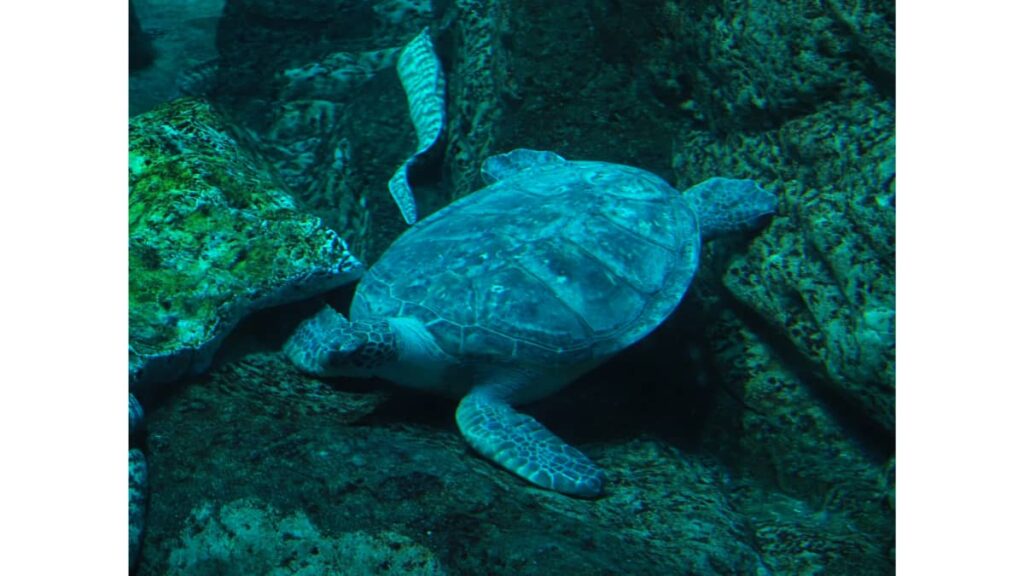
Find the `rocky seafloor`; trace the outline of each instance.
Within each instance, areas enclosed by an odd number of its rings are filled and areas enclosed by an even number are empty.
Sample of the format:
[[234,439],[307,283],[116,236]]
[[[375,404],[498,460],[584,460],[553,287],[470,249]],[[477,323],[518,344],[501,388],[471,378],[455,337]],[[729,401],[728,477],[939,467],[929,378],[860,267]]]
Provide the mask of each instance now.
[[[448,124],[444,143],[417,177],[417,198],[424,214],[479,187],[478,166],[489,155],[521,146],[552,150],[564,156],[620,162],[652,170],[682,190],[712,175],[754,179],[780,196],[779,212],[767,228],[746,238],[715,241],[704,248],[700,271],[681,307],[656,333],[567,389],[526,409],[608,471],[607,493],[598,500],[577,500],[535,489],[474,455],[457,434],[453,401],[393,389],[378,381],[318,380],[298,373],[279,352],[288,331],[317,303],[306,301],[265,309],[309,294],[289,288],[312,263],[291,259],[299,274],[265,281],[257,292],[294,295],[266,301],[245,293],[246,259],[228,235],[209,230],[192,248],[193,262],[215,269],[229,256],[236,275],[190,275],[161,298],[132,287],[139,325],[160,326],[160,351],[194,345],[184,334],[216,334],[218,353],[207,372],[133,390],[146,408],[146,429],[131,440],[145,455],[148,504],[137,574],[892,574],[895,557],[895,282],[894,7],[892,2],[682,2],[334,1],[227,0],[214,25],[203,2],[201,25],[177,31],[174,17],[158,26],[156,63],[175,37],[205,36],[216,53],[174,81],[133,79],[135,129],[165,144],[166,166],[187,166],[208,175],[189,146],[160,127],[191,108],[239,149],[221,157],[218,181],[194,176],[203,186],[160,209],[189,222],[239,221],[233,237],[260,236],[265,220],[339,236],[355,256],[370,265],[405,226],[387,193],[387,178],[416,145],[393,62],[396,49],[429,26],[448,79]],[[157,268],[148,241],[132,245],[133,281]],[[259,238],[287,255],[296,245],[277,232]],[[246,188],[224,186],[225,176],[241,172]],[[324,296],[344,310],[348,288]],[[200,295],[188,285],[226,286]],[[278,207],[249,200],[282,197]],[[139,9],[141,28],[155,31]]]

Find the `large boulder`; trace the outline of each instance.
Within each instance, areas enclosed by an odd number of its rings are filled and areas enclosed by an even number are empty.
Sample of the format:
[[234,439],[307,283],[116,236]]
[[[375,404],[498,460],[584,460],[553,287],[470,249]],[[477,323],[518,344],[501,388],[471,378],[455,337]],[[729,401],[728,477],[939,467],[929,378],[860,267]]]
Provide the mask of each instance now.
[[217,348],[239,320],[255,310],[315,295],[358,279],[364,266],[348,252],[345,242],[317,218],[298,211],[291,197],[265,168],[258,158],[245,149],[209,105],[197,99],[177,100],[131,120],[129,163],[129,307],[129,372],[134,386],[163,382],[207,369]]
[[677,181],[682,188],[715,174],[754,178],[780,193],[780,208],[771,226],[733,260],[714,266],[714,257],[701,260],[708,270],[723,279],[726,290],[785,341],[780,350],[793,354],[870,424],[891,435],[895,425],[895,135],[893,91],[893,3],[880,0],[748,4],[737,0],[719,3],[668,3],[666,11],[683,49],[672,72],[686,88],[682,106],[692,113],[695,125],[679,127],[673,157]]
[[829,388],[879,429],[892,434],[895,424],[895,152],[893,109],[890,102],[865,96],[843,103],[826,104],[814,113],[790,120],[774,131],[736,134],[726,144],[707,134],[687,134],[680,138],[676,159],[681,182],[697,181],[716,170],[739,176],[776,178],[767,188],[783,191],[779,212],[771,226],[735,258],[716,269],[711,258],[709,268],[721,274],[726,290],[785,340],[784,350],[793,350],[807,368],[821,377]]

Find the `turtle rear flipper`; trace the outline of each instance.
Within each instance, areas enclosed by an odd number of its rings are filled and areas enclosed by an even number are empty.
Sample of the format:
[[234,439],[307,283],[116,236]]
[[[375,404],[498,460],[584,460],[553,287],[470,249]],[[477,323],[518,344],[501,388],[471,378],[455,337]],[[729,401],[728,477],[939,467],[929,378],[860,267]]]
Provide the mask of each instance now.
[[528,481],[543,488],[578,497],[595,497],[601,494],[605,478],[603,472],[580,451],[567,444],[530,416],[517,412],[505,402],[485,392],[475,390],[463,398],[456,412],[456,420],[461,432],[471,446],[487,458]]

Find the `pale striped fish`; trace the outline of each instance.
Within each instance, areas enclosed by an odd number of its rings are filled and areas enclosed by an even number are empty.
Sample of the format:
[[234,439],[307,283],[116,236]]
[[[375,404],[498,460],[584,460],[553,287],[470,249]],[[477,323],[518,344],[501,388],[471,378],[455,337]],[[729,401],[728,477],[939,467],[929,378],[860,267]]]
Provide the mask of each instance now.
[[412,120],[417,134],[418,148],[395,173],[389,181],[389,190],[407,224],[413,224],[417,218],[416,204],[407,176],[408,169],[417,158],[431,148],[440,137],[444,127],[444,77],[442,67],[433,47],[427,27],[402,50],[397,63],[397,71],[406,94]]

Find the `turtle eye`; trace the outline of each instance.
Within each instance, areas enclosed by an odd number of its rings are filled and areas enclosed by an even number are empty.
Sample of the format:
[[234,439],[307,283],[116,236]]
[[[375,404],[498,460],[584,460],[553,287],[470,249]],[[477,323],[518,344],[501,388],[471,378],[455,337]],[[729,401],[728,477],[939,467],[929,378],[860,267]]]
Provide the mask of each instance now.
[[326,362],[329,367],[335,369],[342,369],[353,366],[357,362],[354,362],[355,356],[350,350],[337,350],[328,352]]

